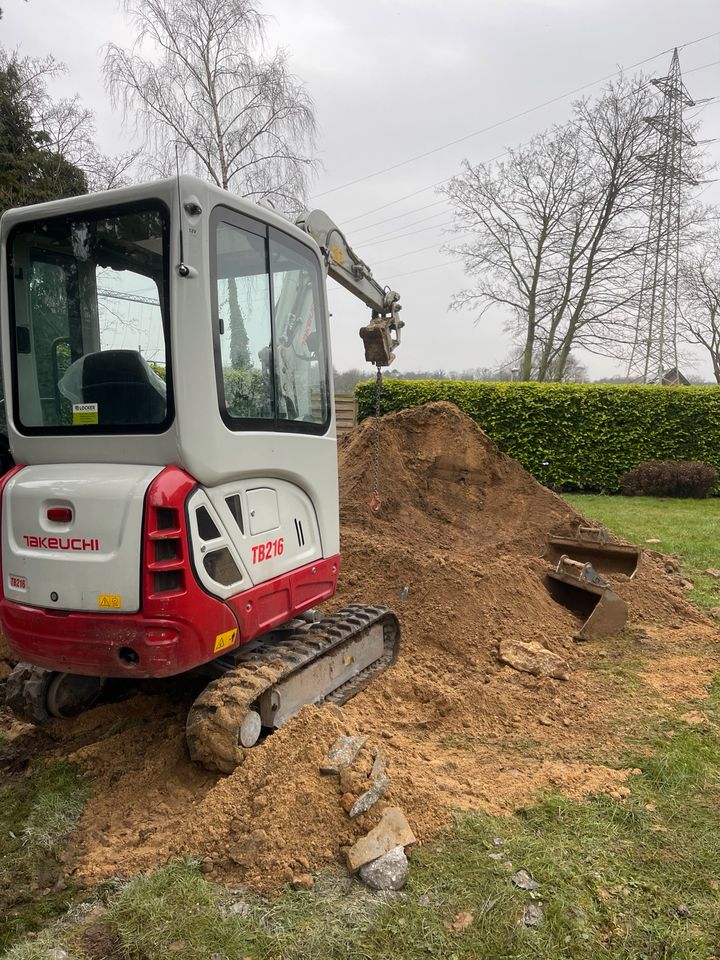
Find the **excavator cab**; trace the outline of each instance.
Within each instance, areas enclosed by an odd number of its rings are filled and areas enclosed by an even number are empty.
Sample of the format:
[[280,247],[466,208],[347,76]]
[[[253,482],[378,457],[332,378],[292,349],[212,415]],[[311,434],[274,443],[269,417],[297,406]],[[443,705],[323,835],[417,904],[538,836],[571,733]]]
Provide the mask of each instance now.
[[[18,714],[34,720],[77,712],[98,696],[107,677],[152,678],[208,667],[224,676],[277,654],[290,625],[313,634],[314,644],[293,645],[294,674],[322,659],[313,682],[305,674],[293,708],[328,697],[361,673],[392,661],[373,625],[393,616],[381,610],[341,629],[342,642],[305,612],[334,595],[339,571],[338,480],[324,258],[316,239],[283,218],[192,177],[179,178],[9,211],[2,218],[2,357],[9,443],[16,465],[0,479],[2,522],[1,627],[19,663],[8,683],[8,700]],[[224,768],[258,727],[259,708],[245,702],[238,723],[253,713],[243,737],[232,727],[221,764],[212,752],[202,762]],[[271,725],[269,699],[282,693],[269,685],[260,727]],[[292,715],[286,695],[282,718]]]

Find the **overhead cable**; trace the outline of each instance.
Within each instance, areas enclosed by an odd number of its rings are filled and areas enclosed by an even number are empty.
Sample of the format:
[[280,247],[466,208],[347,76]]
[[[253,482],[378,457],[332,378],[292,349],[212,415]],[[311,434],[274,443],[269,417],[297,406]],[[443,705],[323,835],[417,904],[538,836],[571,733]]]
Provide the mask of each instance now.
[[[669,48],[594,81],[587,83],[498,121],[458,138],[358,178],[316,194],[316,198],[328,195],[394,170],[427,157],[487,132],[491,131],[546,107],[620,75],[629,70],[634,69],[671,52],[675,48]],[[720,35],[720,30],[711,34],[701,37],[678,46],[678,50],[688,47]]]

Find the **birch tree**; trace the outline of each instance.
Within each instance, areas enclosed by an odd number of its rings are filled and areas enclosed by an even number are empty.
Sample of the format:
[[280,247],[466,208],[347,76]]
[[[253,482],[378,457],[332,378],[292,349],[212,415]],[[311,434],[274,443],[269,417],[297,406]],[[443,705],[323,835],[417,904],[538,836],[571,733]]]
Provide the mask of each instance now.
[[[266,52],[266,20],[251,0],[125,0],[125,8],[135,29],[137,41],[130,50],[111,43],[106,49],[104,64],[105,80],[113,102],[135,116],[156,172],[171,172],[176,145],[184,165],[190,164],[195,173],[254,202],[268,201],[291,214],[304,209],[308,185],[315,171],[314,150],[316,129],[313,104],[302,83],[289,71],[286,51]],[[233,277],[228,282],[232,367],[242,369],[249,365],[248,339]]]
[[269,200],[291,210],[300,206],[315,168],[313,156],[316,132],[313,104],[302,83],[289,72],[286,52],[280,49],[268,54],[265,49],[266,20],[251,0],[126,0],[125,6],[138,38],[130,50],[111,43],[106,50],[104,65],[105,80],[114,103],[137,117],[147,147],[160,162],[172,160],[175,143],[196,172],[221,187],[256,201]]

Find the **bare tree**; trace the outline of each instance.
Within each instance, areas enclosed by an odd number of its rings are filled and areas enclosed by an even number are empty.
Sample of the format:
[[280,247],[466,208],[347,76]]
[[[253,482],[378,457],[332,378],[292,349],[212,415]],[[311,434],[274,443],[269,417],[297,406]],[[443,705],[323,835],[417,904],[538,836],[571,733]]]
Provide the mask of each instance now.
[[7,70],[10,64],[14,65],[19,79],[18,92],[30,114],[34,128],[44,151],[53,156],[59,170],[64,163],[70,163],[84,173],[89,191],[112,189],[127,182],[129,172],[138,155],[138,150],[110,157],[102,153],[97,146],[95,116],[93,111],[84,106],[79,96],[54,99],[48,86],[59,76],[65,73],[67,68],[53,57],[20,57],[16,54],[0,49],[0,70]]
[[717,214],[707,220],[708,228],[683,259],[681,266],[681,309],[679,325],[682,338],[688,343],[701,346],[709,354],[716,382],[720,385],[720,229],[717,224],[719,218]]
[[313,105],[301,82],[289,72],[285,51],[264,55],[265,19],[251,0],[125,0],[125,7],[135,27],[137,41],[130,51],[111,43],[106,50],[104,69],[107,86],[114,101],[135,112],[149,147],[166,170],[176,142],[197,173],[225,188],[256,201],[269,200],[291,211],[301,207],[314,166],[315,123]]
[[621,79],[609,85],[598,100],[575,103],[571,122],[534,137],[528,145],[509,151],[506,161],[492,165],[464,163],[463,170],[444,190],[455,209],[457,231],[471,232],[471,238],[450,248],[461,255],[476,285],[454,297],[454,306],[479,308],[479,317],[496,305],[510,312],[512,329],[520,343],[519,369],[521,379],[564,380],[573,348],[582,346],[604,352],[619,338],[636,295],[645,241],[645,216],[651,180],[645,159],[650,131],[645,121],[652,95],[645,81]]

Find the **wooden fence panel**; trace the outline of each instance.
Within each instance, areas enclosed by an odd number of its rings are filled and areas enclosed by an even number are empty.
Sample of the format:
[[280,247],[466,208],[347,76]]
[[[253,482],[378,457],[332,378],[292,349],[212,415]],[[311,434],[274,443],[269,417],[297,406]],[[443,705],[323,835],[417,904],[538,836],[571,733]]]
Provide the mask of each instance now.
[[337,435],[340,436],[348,432],[355,426],[357,417],[357,409],[356,400],[353,394],[347,395],[335,395],[335,408]]

